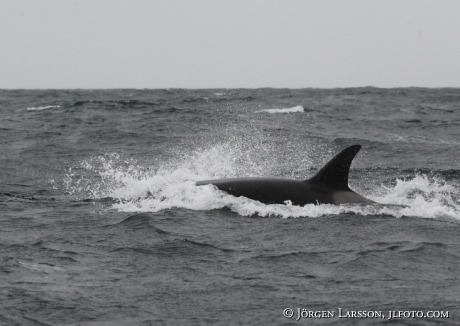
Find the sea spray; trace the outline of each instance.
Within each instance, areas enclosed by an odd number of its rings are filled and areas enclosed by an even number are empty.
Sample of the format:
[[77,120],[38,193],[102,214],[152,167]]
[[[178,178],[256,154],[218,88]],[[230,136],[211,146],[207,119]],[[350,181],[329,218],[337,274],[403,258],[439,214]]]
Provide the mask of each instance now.
[[201,180],[244,176],[259,175],[264,173],[250,156],[239,148],[228,143],[223,143],[208,148],[195,150],[180,159],[167,162],[157,167],[147,167],[134,159],[125,159],[117,154],[98,156],[81,162],[77,170],[70,168],[64,179],[65,186],[68,193],[82,198],[86,196],[95,199],[109,197],[116,199],[110,208],[127,212],[156,212],[167,209],[180,208],[195,210],[207,210],[227,208],[242,216],[275,216],[285,218],[333,216],[349,212],[359,215],[386,215],[395,217],[410,216],[418,216],[426,218],[445,218],[460,219],[460,204],[458,200],[459,189],[438,177],[430,177],[420,174],[411,179],[397,179],[393,186],[383,185],[376,185],[370,192],[362,194],[381,204],[340,205],[306,205],[302,207],[290,205],[267,205],[242,197],[235,197],[219,190],[212,185],[196,186],[195,182]]

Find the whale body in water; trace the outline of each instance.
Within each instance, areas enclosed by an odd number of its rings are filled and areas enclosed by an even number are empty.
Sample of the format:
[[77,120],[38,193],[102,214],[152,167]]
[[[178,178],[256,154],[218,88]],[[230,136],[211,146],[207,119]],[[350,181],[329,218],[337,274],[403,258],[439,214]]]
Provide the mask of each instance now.
[[362,147],[359,145],[353,145],[343,150],[333,158],[318,172],[311,178],[307,180],[300,180],[280,178],[262,177],[257,177],[235,178],[211,180],[200,181],[196,183],[197,186],[208,185],[214,185],[219,189],[237,197],[243,196],[267,204],[285,204],[289,203],[302,206],[308,204],[334,204],[338,205],[342,204],[351,203],[362,204],[375,202],[360,195],[349,188],[348,183],[349,170],[353,159]]

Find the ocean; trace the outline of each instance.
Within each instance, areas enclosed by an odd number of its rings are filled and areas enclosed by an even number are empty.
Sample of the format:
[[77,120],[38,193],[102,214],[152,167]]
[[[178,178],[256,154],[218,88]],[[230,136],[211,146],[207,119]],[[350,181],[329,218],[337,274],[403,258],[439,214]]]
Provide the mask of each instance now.
[[[339,89],[230,89],[0,90],[0,233],[1,265],[0,324],[5,325],[347,325],[460,325],[460,89],[391,88],[385,89],[366,87]],[[196,186],[195,181],[233,177],[268,176],[307,180],[342,149],[355,144],[363,145],[352,164],[349,180],[350,189],[380,204],[370,205],[267,205],[242,197],[234,197],[211,186]]]

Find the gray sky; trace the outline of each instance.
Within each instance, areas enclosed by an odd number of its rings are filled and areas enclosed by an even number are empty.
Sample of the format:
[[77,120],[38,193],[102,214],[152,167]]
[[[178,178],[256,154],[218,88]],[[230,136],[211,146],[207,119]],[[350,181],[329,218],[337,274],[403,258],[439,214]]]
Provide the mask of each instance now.
[[364,86],[393,87],[417,86],[422,87],[460,87],[460,1],[429,0],[338,0],[334,1],[282,0],[182,0],[147,1],[139,0],[68,0],[0,0],[0,88],[162,88],[175,87],[194,88],[319,87],[323,88]]

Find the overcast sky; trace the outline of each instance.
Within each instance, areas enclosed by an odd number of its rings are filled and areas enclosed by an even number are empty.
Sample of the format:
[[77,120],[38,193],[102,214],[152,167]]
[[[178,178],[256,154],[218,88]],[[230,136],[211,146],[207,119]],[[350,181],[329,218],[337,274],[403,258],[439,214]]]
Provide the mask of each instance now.
[[284,87],[293,88],[316,87],[324,88],[365,86],[388,87],[460,87],[460,1],[429,0],[340,0],[334,1],[276,0],[166,0],[162,1],[122,0],[0,0],[0,88],[235,88]]

